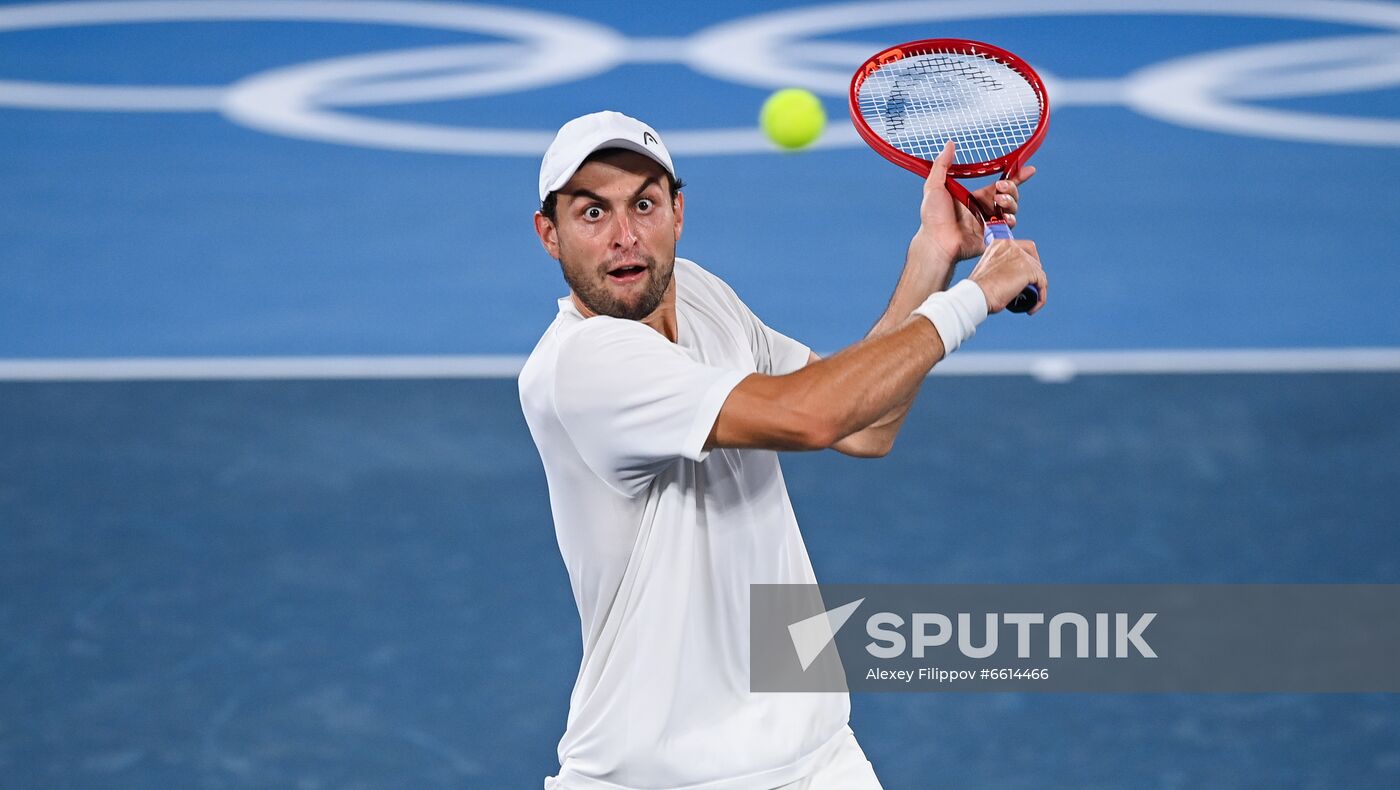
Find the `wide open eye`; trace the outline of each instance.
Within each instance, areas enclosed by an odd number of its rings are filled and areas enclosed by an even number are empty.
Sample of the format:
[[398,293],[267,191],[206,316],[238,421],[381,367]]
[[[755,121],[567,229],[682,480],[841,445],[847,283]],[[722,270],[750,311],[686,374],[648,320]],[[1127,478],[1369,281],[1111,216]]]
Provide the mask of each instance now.
[[603,211],[601,207],[597,206],[591,206],[584,210],[584,217],[591,221],[601,219],[603,215]]
[[649,198],[642,198],[638,200],[636,205],[638,210],[643,213],[648,213],[654,209],[655,203]]

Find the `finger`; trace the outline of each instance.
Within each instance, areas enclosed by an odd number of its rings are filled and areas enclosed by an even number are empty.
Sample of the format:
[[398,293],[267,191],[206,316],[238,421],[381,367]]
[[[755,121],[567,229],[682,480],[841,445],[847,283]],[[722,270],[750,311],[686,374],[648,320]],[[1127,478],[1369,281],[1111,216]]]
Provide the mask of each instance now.
[[995,183],[993,193],[993,200],[1002,212],[1013,215],[1019,208],[1019,186],[1012,180],[1002,180]]
[[1048,279],[1043,269],[1038,269],[1035,282],[1037,286],[1039,297],[1037,303],[1032,309],[1028,311],[1028,315],[1033,315],[1039,312],[1046,304],[1048,297]]
[[1022,184],[1029,180],[1038,171],[1034,166],[1026,165],[1019,168],[1016,174],[1011,180],[1018,184]]
[[926,189],[936,188],[942,189],[947,176],[948,169],[953,162],[955,147],[953,141],[949,140],[937,157],[933,160],[929,175],[925,185]]
[[972,198],[983,216],[994,215],[999,215],[1002,209],[998,200],[999,195],[995,192],[995,185],[986,185],[972,192]]

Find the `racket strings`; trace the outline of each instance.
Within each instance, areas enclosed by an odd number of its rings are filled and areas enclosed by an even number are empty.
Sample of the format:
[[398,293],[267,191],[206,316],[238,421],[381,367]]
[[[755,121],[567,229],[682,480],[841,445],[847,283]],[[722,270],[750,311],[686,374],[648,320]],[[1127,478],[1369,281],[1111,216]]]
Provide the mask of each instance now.
[[1027,142],[1039,124],[1043,110],[1039,95],[1022,75],[1004,63],[983,56],[960,53],[927,53],[904,58],[872,72],[859,89],[858,104],[868,126],[894,147],[916,157],[933,160],[951,138],[957,145],[955,160],[959,165],[989,162],[1011,153]]

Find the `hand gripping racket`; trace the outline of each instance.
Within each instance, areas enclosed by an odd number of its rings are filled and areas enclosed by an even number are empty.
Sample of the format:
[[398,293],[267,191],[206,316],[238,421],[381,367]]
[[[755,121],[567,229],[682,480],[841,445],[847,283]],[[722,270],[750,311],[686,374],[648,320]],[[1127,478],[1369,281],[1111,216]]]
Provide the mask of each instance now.
[[[948,140],[956,142],[955,158],[946,183],[950,194],[985,222],[984,240],[1014,238],[1007,224],[994,205],[990,214],[983,212],[957,178],[972,178],[999,173],[1011,179],[1041,144],[1048,124],[1049,104],[1043,81],[1024,61],[1009,52],[984,43],[960,39],[927,39],[894,46],[872,56],[856,72],[850,84],[850,115],[858,133],[877,153],[925,179]],[[1012,312],[1025,313],[1039,301],[1039,292],[1030,284],[1006,308]]]

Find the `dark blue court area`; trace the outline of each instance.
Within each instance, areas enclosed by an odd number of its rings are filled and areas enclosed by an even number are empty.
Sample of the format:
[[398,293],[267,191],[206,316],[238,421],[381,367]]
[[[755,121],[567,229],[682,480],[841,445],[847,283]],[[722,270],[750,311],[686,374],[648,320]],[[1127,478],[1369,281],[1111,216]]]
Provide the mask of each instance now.
[[[874,461],[823,453],[784,456],[784,474],[819,580],[832,583],[1400,583],[1400,324],[1389,304],[1400,283],[1400,3],[1215,0],[873,3],[473,3],[334,0],[0,3],[0,788],[538,788],[552,772],[581,650],[578,620],[553,532],[544,473],[520,412],[513,372],[551,319],[565,284],[531,230],[539,155],[563,120],[604,107],[643,117],[666,138],[688,188],[683,254],[725,278],[768,324],[825,352],[857,341],[883,308],[916,225],[920,182],[864,148],[844,118],[849,71],[877,49],[914,38],[957,36],[987,40],[1025,56],[1050,82],[1052,121],[1024,199],[1018,235],[1038,242],[1052,285],[1042,316],[994,316],[924,389],[891,456]],[[852,726],[887,788],[1400,788],[1400,696],[1381,694],[942,694],[854,694]],[[832,121],[816,149],[780,154],[754,128],[763,97],[793,84],[818,92]]]

